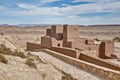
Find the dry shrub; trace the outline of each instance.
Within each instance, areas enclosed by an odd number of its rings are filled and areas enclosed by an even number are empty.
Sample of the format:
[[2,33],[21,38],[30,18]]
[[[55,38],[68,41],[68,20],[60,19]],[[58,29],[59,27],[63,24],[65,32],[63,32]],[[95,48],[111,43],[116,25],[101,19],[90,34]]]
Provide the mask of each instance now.
[[33,61],[32,59],[27,59],[25,63],[26,64],[30,67],[33,68],[37,69],[37,67]]
[[26,57],[24,53],[22,52],[20,52],[16,50],[14,53],[14,56],[19,56],[17,57],[25,58]]
[[1,54],[10,55],[17,56],[23,58],[25,58],[26,57],[23,52],[19,52],[18,50],[15,50],[15,52],[11,51],[11,49],[6,47],[4,44],[1,44],[0,47],[0,52]]
[[120,42],[120,37],[115,37],[113,40],[113,41]]
[[0,35],[4,35],[4,33],[0,33]]
[[8,62],[4,56],[0,54],[0,62],[7,64]]
[[64,75],[62,76],[62,80],[78,80],[76,79],[75,79],[70,75],[66,73],[63,72]]

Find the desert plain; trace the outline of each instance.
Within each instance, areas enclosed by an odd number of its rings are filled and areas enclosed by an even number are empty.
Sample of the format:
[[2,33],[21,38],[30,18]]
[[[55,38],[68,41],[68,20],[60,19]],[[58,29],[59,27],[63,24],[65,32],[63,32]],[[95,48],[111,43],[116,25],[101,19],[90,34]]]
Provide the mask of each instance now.
[[[8,61],[9,60],[7,65],[2,63],[0,63],[0,80],[38,80],[76,80],[89,80],[87,79],[94,80],[105,80],[101,78],[97,76],[97,77],[84,71],[80,70],[77,73],[75,72],[79,70],[75,67],[59,60],[47,54],[43,54],[43,52],[31,52],[29,55],[25,52],[26,55],[30,57],[32,56],[33,59],[35,59],[35,65],[36,63],[38,68],[37,70],[29,68],[29,67],[24,64],[26,59],[21,58],[17,57],[14,57],[10,55],[5,55]],[[1,43],[5,43],[10,48],[15,49],[13,48],[18,49],[24,52],[26,49],[26,42],[30,42],[40,44],[41,42],[41,37],[46,35],[46,29],[50,28],[50,26],[34,26],[30,27],[6,26],[0,26],[0,37]],[[92,26],[79,26],[79,37],[84,38],[92,39],[105,40],[112,40],[116,37],[120,37],[120,25],[96,25]],[[115,42],[115,52],[119,57],[120,55],[120,42]],[[111,62],[115,63],[120,66],[120,62],[118,61],[113,61],[113,60],[109,62]],[[67,79],[66,76],[66,75],[70,76],[71,74],[72,78]],[[36,55],[40,57],[36,60]],[[63,64],[62,66],[58,66],[59,64]],[[4,39],[7,40],[9,41],[4,41]],[[70,69],[72,70],[68,70],[68,68]],[[33,77],[29,76],[32,75]],[[70,74],[70,75],[69,75],[66,74]],[[64,74],[64,77],[61,76],[63,76]],[[19,75],[20,74],[22,75]],[[83,77],[80,77],[81,76]]]

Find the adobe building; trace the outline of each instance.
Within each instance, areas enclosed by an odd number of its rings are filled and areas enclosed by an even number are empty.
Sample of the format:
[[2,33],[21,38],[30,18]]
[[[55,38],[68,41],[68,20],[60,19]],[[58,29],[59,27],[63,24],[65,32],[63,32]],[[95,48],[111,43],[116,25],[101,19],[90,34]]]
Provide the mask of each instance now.
[[[76,25],[54,25],[50,28],[46,30],[46,35],[42,37],[41,38],[41,44],[29,43],[27,43],[27,50],[32,50],[32,51],[36,50],[41,51],[42,47],[46,53],[49,52],[48,54],[49,54],[68,63],[76,66],[81,69],[86,70],[93,74],[107,78],[107,80],[118,80],[120,79],[120,74],[113,72],[114,71],[120,71],[120,66],[110,62],[106,60],[117,58],[115,54],[114,47],[114,42],[109,40],[105,41],[101,41],[97,42],[93,40],[85,38],[80,38],[79,35],[79,27]],[[97,51],[96,52],[91,54],[91,55],[86,54],[86,52],[84,54],[83,51]],[[116,79],[116,75],[117,75],[117,79]],[[108,77],[109,77],[111,78],[109,79]],[[112,78],[115,77],[115,79]],[[93,55],[95,56],[90,56]],[[102,67],[97,67],[100,66]],[[102,59],[106,59],[104,60]],[[108,71],[109,70],[111,71]]]
[[41,38],[41,46],[45,48],[49,48],[49,49],[53,47],[65,47],[74,49],[79,51],[90,50],[95,50],[96,52],[96,57],[103,58],[103,59],[110,58],[114,58],[112,57],[116,58],[116,55],[114,53],[114,42],[112,41],[103,41],[99,43],[101,44],[95,44],[95,41],[93,40],[88,39],[84,38],[80,38],[79,35],[79,29],[78,25],[54,25],[52,26],[51,27],[51,28],[46,30],[46,36],[42,37]]

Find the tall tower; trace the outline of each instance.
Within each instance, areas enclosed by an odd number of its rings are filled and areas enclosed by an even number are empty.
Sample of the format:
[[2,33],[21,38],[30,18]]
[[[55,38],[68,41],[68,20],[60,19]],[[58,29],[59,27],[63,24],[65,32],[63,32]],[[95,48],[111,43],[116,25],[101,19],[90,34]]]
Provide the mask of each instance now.
[[76,25],[63,25],[63,43],[64,47],[74,48],[76,44],[76,40],[77,41],[79,37],[79,33],[78,26]]

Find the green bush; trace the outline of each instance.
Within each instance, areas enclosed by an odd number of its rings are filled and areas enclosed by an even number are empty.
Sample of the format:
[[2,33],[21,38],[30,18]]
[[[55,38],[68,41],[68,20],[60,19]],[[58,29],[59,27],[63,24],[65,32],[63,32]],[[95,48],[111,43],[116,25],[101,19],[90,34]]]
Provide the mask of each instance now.
[[0,62],[7,64],[8,62],[4,56],[0,54]]
[[37,69],[37,67],[33,61],[32,59],[27,59],[25,63],[26,64],[30,67],[33,68]]
[[116,37],[112,39],[115,40],[113,41],[120,42],[120,37]]

